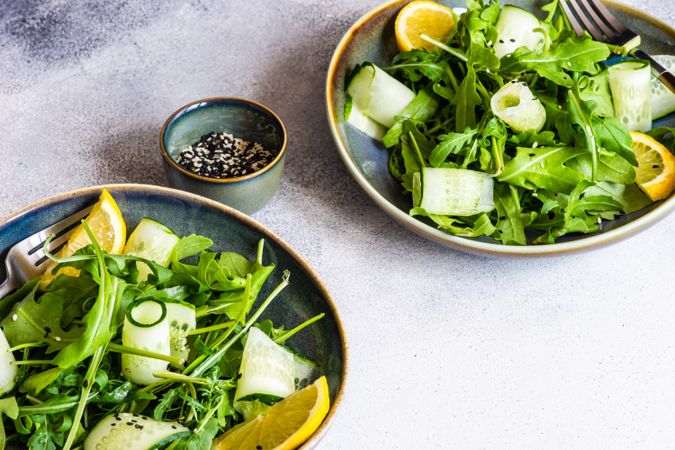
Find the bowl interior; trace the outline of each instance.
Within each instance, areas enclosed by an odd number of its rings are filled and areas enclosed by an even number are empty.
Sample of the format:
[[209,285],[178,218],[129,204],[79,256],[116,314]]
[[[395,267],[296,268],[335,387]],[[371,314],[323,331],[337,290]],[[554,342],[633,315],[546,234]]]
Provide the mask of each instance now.
[[[342,390],[345,367],[345,343],[341,326],[329,295],[311,268],[284,243],[261,226],[242,214],[199,197],[170,189],[136,185],[114,185],[107,187],[116,200],[131,232],[143,217],[150,217],[167,225],[180,235],[199,234],[212,238],[215,250],[239,252],[251,258],[255,257],[256,244],[261,239],[265,239],[264,256],[265,263],[274,263],[277,267],[261,291],[258,302],[262,301],[281,280],[284,270],[290,270],[290,284],[265,312],[261,319],[269,318],[278,326],[282,324],[289,329],[318,314],[325,313],[325,317],[291,338],[287,343],[294,351],[315,361],[328,379],[332,404],[336,401]],[[100,188],[89,188],[70,194],[65,194],[49,200],[0,225],[0,259],[4,261],[8,250],[14,243],[96,201],[100,192]],[[0,279],[4,279],[4,265],[2,265]]]
[[[421,234],[444,244],[470,250],[474,242],[487,243],[497,251],[497,247],[508,248],[490,237],[468,238],[452,236],[442,233],[429,221],[425,222],[406,215],[412,205],[412,199],[388,172],[388,153],[382,144],[355,130],[344,121],[345,81],[352,69],[363,61],[370,61],[385,68],[398,52],[394,32],[394,23],[397,13],[409,0],[392,1],[366,16],[364,20],[352,28],[345,37],[344,46],[336,51],[332,66],[333,71],[328,74],[328,101],[333,114],[329,119],[334,125],[334,135],[344,161],[357,180],[383,209],[406,226]],[[627,9],[614,9],[618,18],[641,35],[644,49],[653,54],[670,54],[675,44],[675,37],[671,32],[644,19],[631,15]],[[602,230],[594,234],[601,234],[618,228],[641,217],[662,206],[675,209],[675,196],[667,200],[652,204],[641,210],[604,223]],[[537,12],[541,4],[532,0],[516,0],[508,2]],[[675,113],[654,122],[654,126],[675,126]],[[585,239],[590,235],[569,235],[557,240],[561,243]],[[464,1],[439,0],[438,2],[451,7],[465,7]],[[553,250],[558,244],[546,246]],[[474,248],[480,251],[486,248],[482,246]]]
[[235,137],[259,143],[277,155],[282,148],[285,138],[284,128],[277,116],[262,106],[242,99],[217,98],[203,100],[192,103],[181,109],[170,118],[161,136],[162,142],[169,156],[174,160],[182,150],[200,140],[203,135],[215,132],[223,132],[230,133]]

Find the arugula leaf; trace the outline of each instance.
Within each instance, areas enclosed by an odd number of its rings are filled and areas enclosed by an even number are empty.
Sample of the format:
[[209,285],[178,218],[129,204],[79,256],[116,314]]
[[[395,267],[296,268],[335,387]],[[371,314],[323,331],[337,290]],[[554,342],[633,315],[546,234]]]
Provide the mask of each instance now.
[[572,87],[574,83],[568,72],[581,72],[589,74],[598,74],[598,63],[606,60],[610,54],[610,50],[606,44],[593,40],[588,36],[579,36],[573,35],[558,43],[548,50],[540,53],[522,48],[512,54],[502,58],[501,73],[510,74],[518,73],[528,70],[534,71],[540,76],[548,79],[561,86]]
[[624,184],[605,182],[599,182],[584,191],[589,195],[601,195],[608,196],[612,198],[621,205],[621,210],[625,213],[631,213],[639,210],[652,203],[648,196],[635,184]]
[[456,100],[455,127],[456,130],[463,130],[467,128],[474,128],[476,125],[476,107],[482,104],[482,99],[478,94],[476,85],[477,83],[476,73],[473,67],[469,66],[465,77],[459,86]]
[[615,153],[623,158],[633,166],[637,166],[637,160],[632,149],[632,140],[628,131],[615,117],[603,117],[605,118],[592,117],[592,125],[596,136],[601,146],[607,150]]
[[433,53],[421,50],[414,50],[400,53],[393,58],[391,66],[384,68],[392,76],[398,75],[414,83],[418,82],[424,79],[432,81],[448,80],[447,70],[450,70],[447,62],[437,53]]
[[477,130],[473,129],[467,129],[463,132],[459,133],[452,132],[445,134],[439,136],[439,142],[432,150],[429,157],[429,162],[432,167],[439,167],[450,154],[459,154],[463,147],[468,144],[477,133]]
[[497,183],[495,187],[496,194],[495,205],[498,215],[498,219],[494,235],[505,244],[509,245],[525,245],[527,242],[525,231],[525,227],[531,223],[536,218],[537,214],[533,212],[529,213],[523,213],[521,205],[521,194],[517,187],[503,183]]
[[5,430],[3,424],[3,415],[5,415],[11,419],[17,419],[19,412],[18,405],[15,397],[8,397],[0,400],[0,450],[4,450],[6,443],[6,435]]
[[539,147],[535,148],[517,147],[515,157],[506,163],[503,172],[496,178],[500,181],[531,190],[540,188],[558,192],[570,192],[584,179],[581,173],[568,167],[566,163],[583,154],[584,150],[568,147]]
[[417,122],[424,122],[432,118],[438,109],[439,103],[438,97],[433,93],[433,88],[430,86],[418,92],[415,98],[405,107],[397,121],[387,132],[382,139],[384,146],[388,148],[398,144],[403,130],[403,122],[410,120]]
[[660,127],[651,130],[645,133],[661,143],[669,149],[673,153],[675,153],[675,127]]
[[579,95],[582,100],[586,102],[593,102],[595,105],[594,112],[601,117],[614,117],[614,110],[612,96],[609,85],[609,78],[607,69],[603,71],[594,76],[590,76],[584,75],[580,77],[579,82],[580,86]]
[[455,235],[470,237],[476,237],[484,235],[489,236],[494,233],[495,229],[488,215],[484,213],[474,217],[454,217],[438,215],[429,213],[421,207],[415,207],[408,212],[412,216],[419,216],[428,217],[437,225],[439,229],[443,229]]

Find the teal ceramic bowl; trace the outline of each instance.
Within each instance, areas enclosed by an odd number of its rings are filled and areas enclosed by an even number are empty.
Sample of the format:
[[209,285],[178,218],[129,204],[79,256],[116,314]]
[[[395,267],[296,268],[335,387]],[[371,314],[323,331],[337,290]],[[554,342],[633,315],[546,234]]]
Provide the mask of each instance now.
[[[253,257],[259,239],[265,239],[264,258],[266,263],[276,263],[276,268],[263,288],[257,301],[262,301],[280,281],[284,270],[290,270],[290,284],[265,312],[261,319],[271,318],[276,324],[283,324],[290,328],[320,313],[325,313],[325,317],[290,339],[288,345],[295,351],[317,362],[321,370],[327,377],[330,390],[331,408],[322,425],[304,445],[303,449],[314,448],[327,430],[341,402],[347,374],[347,344],[339,316],[330,294],[318,276],[301,256],[278,236],[247,216],[220,203],[182,191],[149,185],[121,184],[86,188],[58,195],[35,203],[0,220],[0,261],[4,261],[8,250],[13,244],[38,231],[97,201],[102,189],[107,189],[116,200],[126,221],[128,230],[132,231],[143,217],[151,217],[167,225],[180,235],[195,233],[212,238],[217,251],[234,251]],[[4,264],[0,264],[0,281],[5,279]]]
[[[160,146],[169,185],[175,188],[195,193],[215,200],[248,214],[258,211],[272,198],[278,187],[282,175],[285,157],[286,137],[286,130],[281,120],[274,112],[262,105],[249,100],[229,97],[215,97],[195,101],[182,107],[171,115],[164,124],[160,133]],[[276,155],[272,162],[260,170],[244,176],[220,179],[201,176],[187,170],[176,163],[176,159],[182,150],[200,140],[202,136],[213,132],[225,132],[246,140],[259,143]]]
[[[558,243],[550,245],[508,246],[489,238],[468,238],[450,235],[439,230],[432,224],[407,215],[413,202],[388,171],[388,153],[382,145],[357,131],[344,122],[345,88],[345,79],[355,66],[365,61],[370,61],[381,66],[389,65],[393,56],[398,53],[394,32],[394,23],[397,12],[411,0],[394,0],[377,7],[360,18],[346,33],[336,48],[328,69],[326,85],[326,104],[329,125],[341,159],[356,182],[380,208],[401,224],[419,235],[445,246],[473,253],[493,255],[548,255],[596,248],[630,236],[663,218],[675,209],[675,195],[636,212],[605,223],[602,230],[594,234],[569,236],[560,239]],[[675,29],[639,11],[620,4],[608,2],[608,5],[623,22],[642,36],[642,48],[653,54],[672,54],[675,47]],[[529,10],[538,10],[542,3],[535,0],[509,0],[508,3],[517,5]],[[675,126],[675,113],[656,122],[654,126]],[[443,4],[452,7],[465,7],[464,0],[438,0]]]

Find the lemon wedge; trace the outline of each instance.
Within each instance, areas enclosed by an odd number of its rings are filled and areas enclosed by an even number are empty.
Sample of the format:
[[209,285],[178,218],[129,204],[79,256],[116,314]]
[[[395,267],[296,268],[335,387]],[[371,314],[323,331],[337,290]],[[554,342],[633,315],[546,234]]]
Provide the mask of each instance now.
[[[101,249],[109,253],[118,254],[123,251],[126,240],[126,225],[118,206],[114,199],[108,191],[104,189],[98,201],[85,219]],[[81,223],[74,230],[66,244],[55,256],[61,258],[72,256],[75,252],[91,243],[84,227]],[[46,286],[52,281],[56,274],[50,273],[57,263],[51,262],[42,277],[41,286]],[[71,267],[65,267],[57,272],[70,276],[77,276],[79,271]]]
[[638,162],[638,167],[636,171],[636,181],[638,185],[647,195],[653,202],[668,197],[675,188],[675,156],[663,145],[651,137],[639,132],[630,132],[633,142],[632,147]]
[[435,47],[420,37],[423,33],[424,34],[438,41],[443,42],[451,33],[455,25],[456,17],[452,10],[435,2],[427,0],[416,0],[408,4],[399,12],[395,22],[395,34],[398,47],[400,51],[409,51],[415,49],[424,49],[431,50]]
[[212,450],[257,450],[261,449],[270,450],[292,450],[303,444],[318,428],[327,414],[330,406],[329,389],[324,375],[313,383],[272,406],[264,415],[260,415],[229,430],[214,442]]

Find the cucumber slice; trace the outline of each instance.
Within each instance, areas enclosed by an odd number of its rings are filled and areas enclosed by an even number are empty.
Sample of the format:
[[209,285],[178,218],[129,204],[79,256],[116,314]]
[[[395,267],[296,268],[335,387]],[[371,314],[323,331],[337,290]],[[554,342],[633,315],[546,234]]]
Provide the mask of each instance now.
[[546,121],[546,111],[543,105],[534,95],[525,83],[514,80],[501,87],[491,98],[490,105],[493,113],[516,132],[532,131],[537,132],[542,129]]
[[240,376],[235,394],[235,402],[239,400],[248,400],[257,398],[266,401],[283,399],[295,391],[295,362],[293,354],[282,346],[276,343],[258,328],[253,327],[249,330],[242,357],[240,369]]
[[364,114],[353,101],[349,97],[345,110],[345,118],[348,123],[358,130],[370,137],[380,141],[386,132],[386,128],[369,117]]
[[[180,239],[172,230],[160,223],[152,219],[147,218],[143,218],[133,232],[127,241],[123,254],[136,256],[151,260],[162,266],[167,266],[170,260],[173,250]],[[138,262],[137,267],[139,271],[139,281],[146,281],[148,276],[152,272],[146,263]]]
[[[651,80],[651,102],[652,120],[655,120],[665,116],[675,111],[675,94],[666,87],[657,78],[652,75]],[[655,55],[653,58],[671,72],[675,73],[675,55]]]
[[365,63],[355,68],[353,77],[348,86],[347,91],[353,102],[352,109],[356,108],[371,119],[388,128],[395,124],[395,116],[399,115],[415,96],[414,92],[400,82],[372,63]]
[[[170,334],[169,322],[167,318],[167,309],[164,303],[156,300],[146,300],[139,303],[131,303],[127,309],[122,331],[122,341],[123,345],[165,355],[171,355]],[[125,377],[136,384],[145,385],[161,380],[153,375],[154,372],[167,370],[168,362],[153,358],[123,353],[121,357],[122,372]]]
[[496,56],[500,58],[504,56],[512,53],[517,49],[524,46],[533,51],[540,52],[544,49],[546,41],[546,35],[538,18],[528,11],[513,5],[506,5],[502,10],[495,26],[497,33],[497,41],[493,46]]
[[187,342],[188,333],[196,328],[196,318],[195,309],[193,305],[185,303],[166,303],[167,313],[167,318],[170,329],[170,335],[171,355],[187,361],[189,355],[190,349]]
[[145,450],[163,448],[166,444],[190,433],[189,429],[176,422],[161,422],[142,415],[127,413],[118,413],[104,418],[92,429],[86,438],[83,446],[84,450]]
[[442,168],[436,168],[424,167],[420,176],[419,172],[414,175],[417,179],[414,184],[418,185],[420,190],[418,197],[419,202],[416,206],[423,208],[428,214],[455,216],[468,216],[490,211],[494,209],[493,194],[494,182],[492,177],[485,173],[466,169]]
[[615,116],[629,131],[646,131],[650,129],[652,120],[651,111],[651,71],[649,62],[641,60],[629,60],[608,67],[609,77],[609,83],[612,94]]
[[314,381],[315,377],[316,368],[316,364],[312,361],[298,355],[294,355],[295,371],[295,375],[296,389],[302,388]]
[[18,374],[18,366],[16,365],[16,361],[13,354],[10,350],[10,346],[1,328],[0,329],[0,397],[9,392],[14,388],[16,378]]

